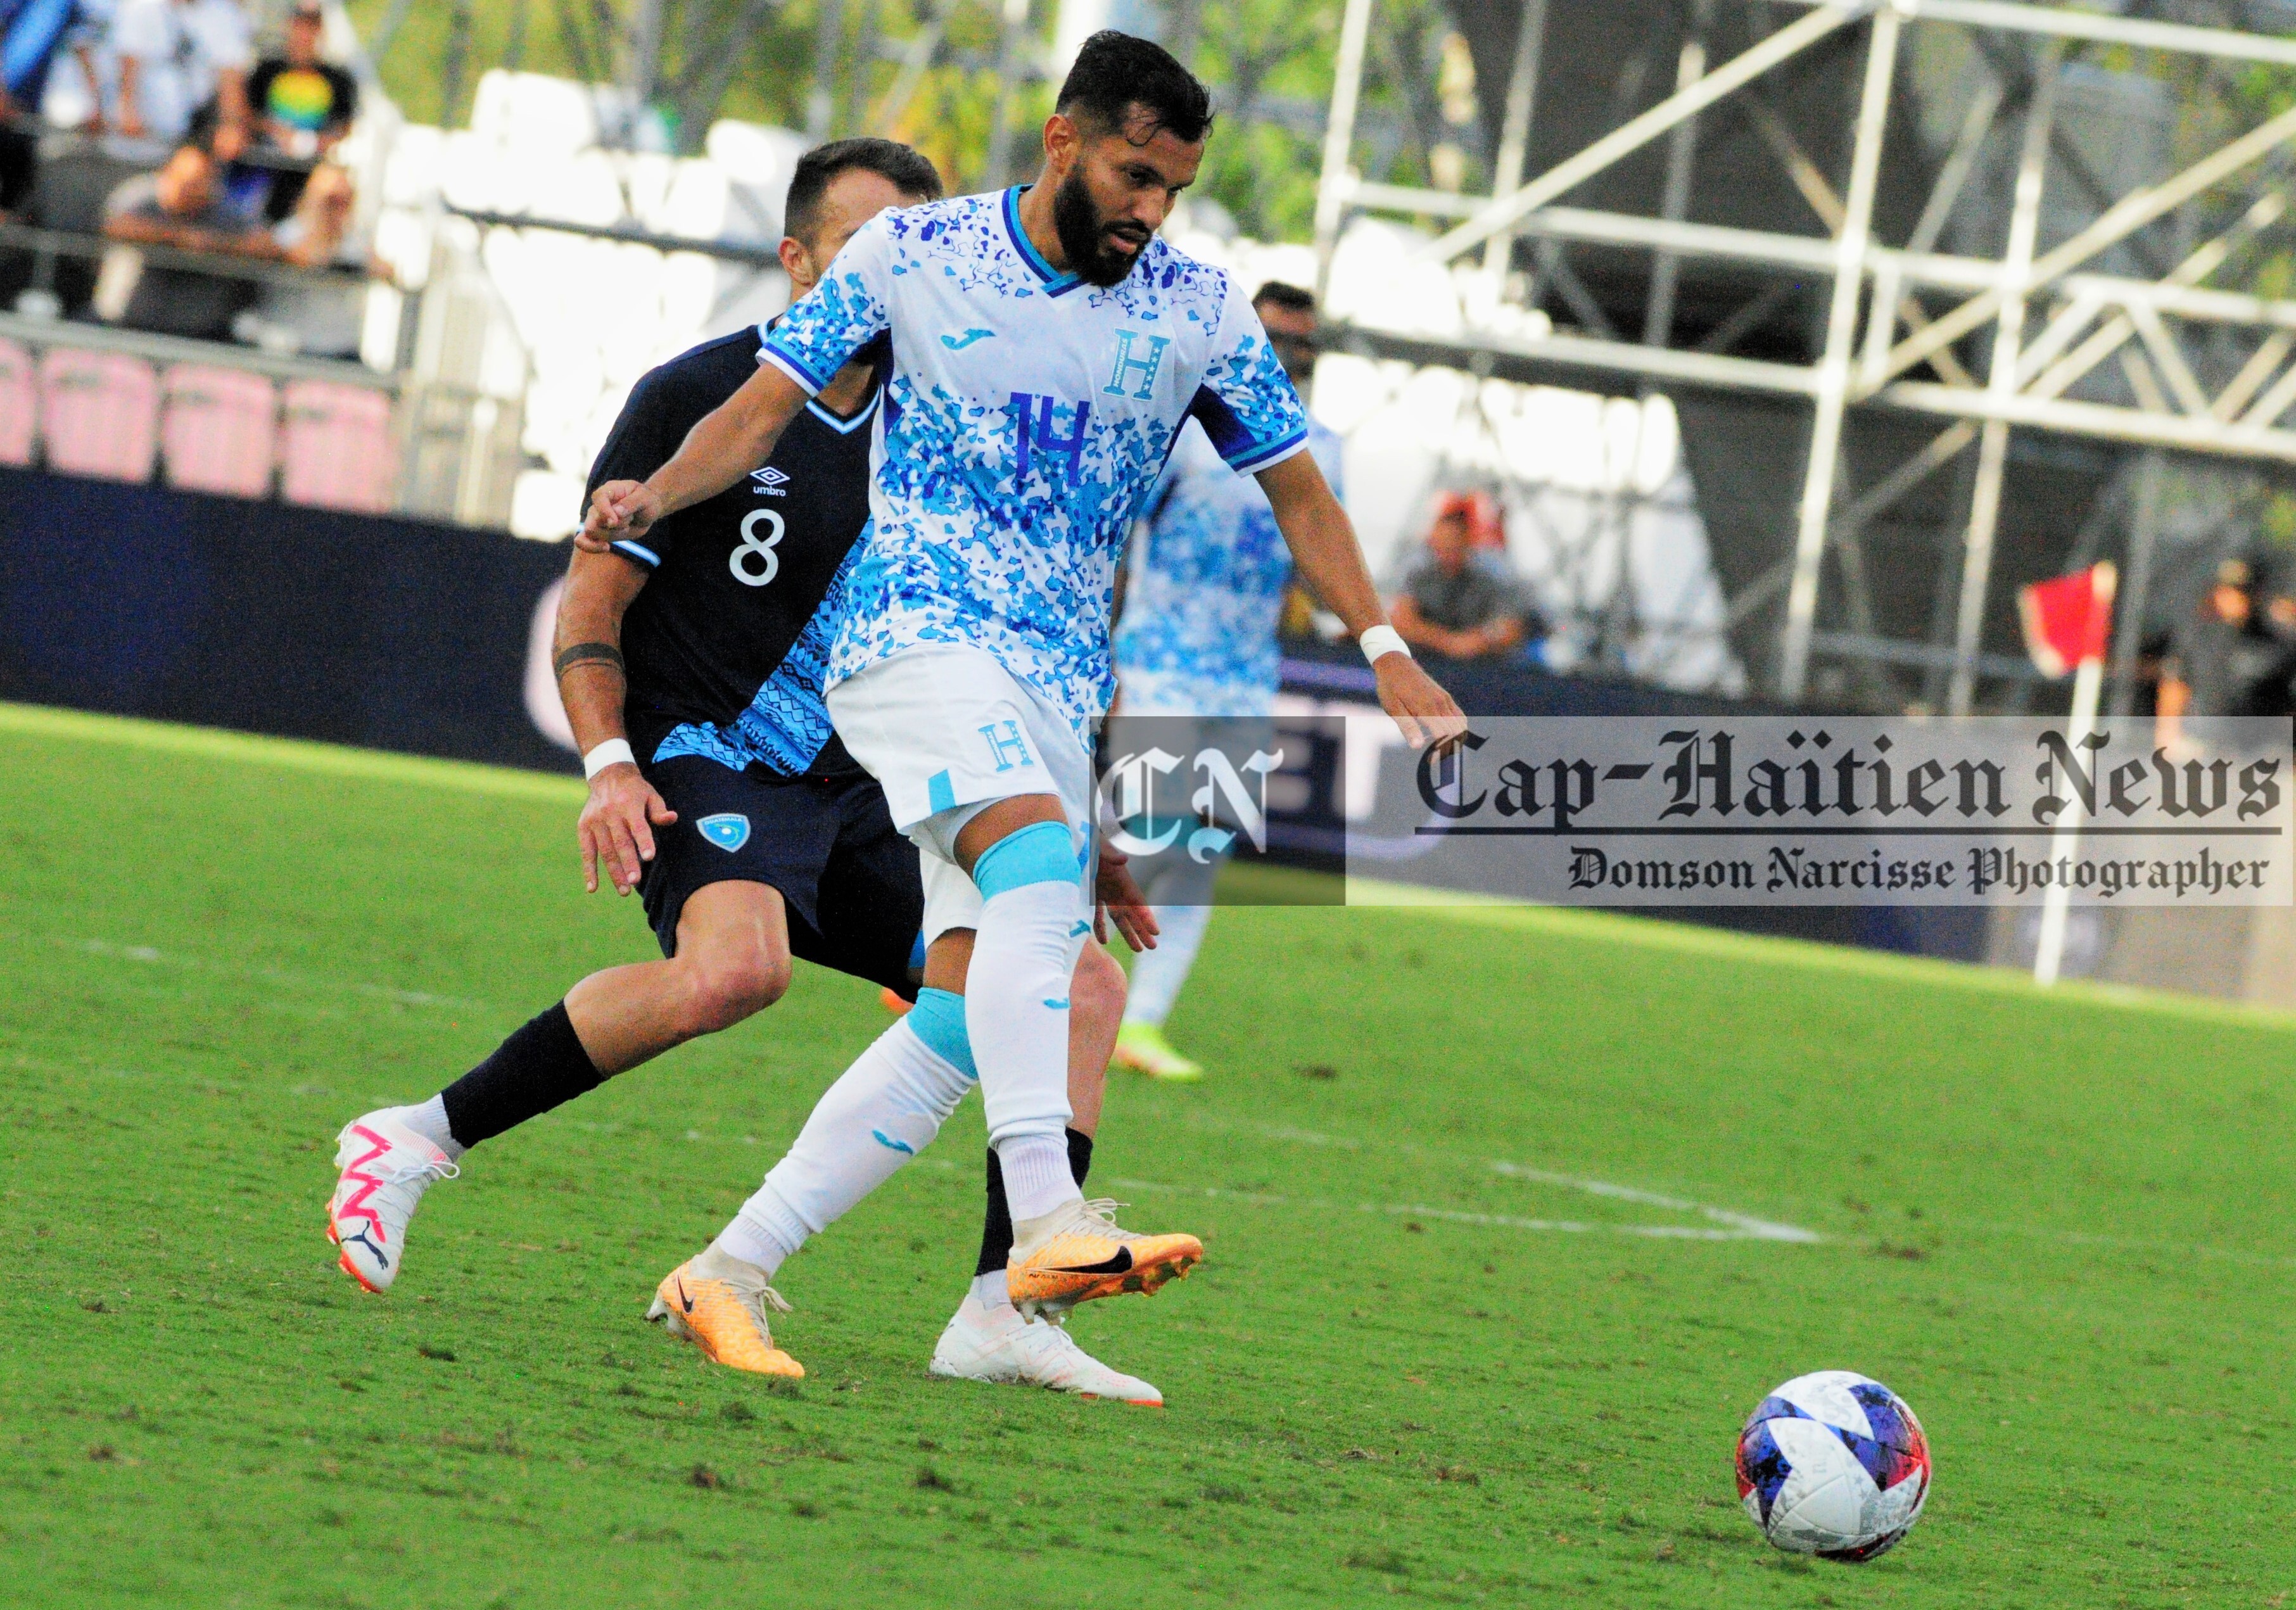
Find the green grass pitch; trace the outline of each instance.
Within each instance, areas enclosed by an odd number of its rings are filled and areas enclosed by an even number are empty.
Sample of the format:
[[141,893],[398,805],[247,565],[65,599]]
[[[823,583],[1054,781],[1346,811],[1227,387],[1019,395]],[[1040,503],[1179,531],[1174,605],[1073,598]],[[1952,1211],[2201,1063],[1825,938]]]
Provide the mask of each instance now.
[[[807,971],[782,1006],[480,1150],[425,1202],[397,1290],[367,1297],[337,1271],[320,1229],[335,1129],[370,1105],[427,1095],[591,967],[652,953],[635,905],[579,894],[565,782],[0,708],[0,1601],[37,1606],[1238,1605],[1317,1606],[1382,1600],[1639,1606],[2279,1606],[2296,1585],[2292,1444],[2296,1089],[2285,1021],[2070,990],[2052,998],[1989,975],[1570,914],[1239,908],[1222,912],[1173,1031],[1216,1071],[1193,1089],[1116,1080],[1095,1177],[1144,1226],[1201,1232],[1209,1262],[1159,1297],[1097,1303],[1074,1320],[1085,1344],[1165,1389],[1164,1412],[930,1379],[922,1364],[972,1267],[982,1136],[973,1103],[929,1154],[785,1269],[783,1339],[811,1372],[794,1390],[717,1369],[640,1321],[652,1283],[711,1235],[882,1018],[866,987]],[[1898,1552],[1863,1570],[1789,1560],[1763,1545],[1737,1507],[1728,1461],[1739,1417],[1780,1379],[1824,1367],[1882,1377],[1923,1416],[1939,1470],[1928,1517]],[[1732,1235],[1749,1218],[1814,1231],[1810,1244]]]

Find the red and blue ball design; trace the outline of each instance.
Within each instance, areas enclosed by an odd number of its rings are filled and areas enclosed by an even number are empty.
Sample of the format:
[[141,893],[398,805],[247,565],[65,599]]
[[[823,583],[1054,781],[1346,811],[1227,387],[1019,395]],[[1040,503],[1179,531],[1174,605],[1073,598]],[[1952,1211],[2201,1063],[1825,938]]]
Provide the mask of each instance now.
[[1737,1443],[1736,1473],[1742,1503],[1769,1540],[1781,1549],[1852,1563],[1872,1560],[1900,1541],[1918,1519],[1929,1492],[1932,1468],[1926,1437],[1910,1407],[1879,1382],[1849,1371],[1823,1371],[1798,1377],[1772,1391],[1745,1421]]

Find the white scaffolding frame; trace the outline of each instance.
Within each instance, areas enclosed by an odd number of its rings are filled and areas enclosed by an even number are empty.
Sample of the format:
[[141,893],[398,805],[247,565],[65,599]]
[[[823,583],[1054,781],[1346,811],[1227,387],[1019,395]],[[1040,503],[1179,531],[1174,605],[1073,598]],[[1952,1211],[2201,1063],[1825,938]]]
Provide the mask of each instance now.
[[[1483,273],[1497,281],[1515,237],[1649,250],[1656,266],[1686,259],[1724,259],[1830,280],[1824,342],[1812,364],[1777,363],[1671,345],[1661,320],[1639,342],[1558,332],[1538,335],[1472,326],[1457,338],[1407,337],[1414,345],[1456,349],[1463,367],[1490,353],[1616,377],[1809,398],[1813,416],[1780,645],[1777,693],[1792,701],[1806,694],[1812,650],[1886,663],[1935,651],[1816,630],[1820,582],[1829,546],[1854,557],[1855,529],[1974,442],[1979,446],[1951,646],[1948,709],[1966,712],[1980,678],[1997,667],[1980,652],[2009,432],[2016,427],[2125,445],[2296,465],[2296,304],[2205,285],[2241,242],[2277,221],[2290,202],[2280,172],[2257,173],[2296,138],[2296,109],[2269,119],[2163,181],[2132,190],[2062,244],[2035,254],[2057,65],[2070,44],[2099,42],[2218,60],[2296,67],[2296,40],[1995,0],[1784,0],[1805,14],[1709,71],[1685,73],[1673,94],[1541,174],[1521,177],[1546,4],[1528,0],[1494,194],[1474,196],[1364,181],[1348,166],[1374,0],[1348,0],[1318,195],[1316,240],[1325,279],[1340,234],[1352,212],[1378,212],[1452,221],[1418,252],[1422,260],[1458,264],[1480,249]],[[1838,32],[1867,24],[1846,193],[1839,196],[1803,158],[1792,176],[1829,232],[1823,236],[1688,223],[1677,202],[1656,218],[1560,205],[1575,188]],[[1906,246],[1879,243],[1870,232],[1901,31],[1909,23],[2035,35],[2046,41],[2020,111],[2024,123],[2008,245],[1995,259],[1939,254],[1932,249],[2003,100],[1998,82],[1984,81]],[[2093,271],[2100,256],[2186,203],[2235,182],[2248,185],[2253,201],[2239,222],[2155,280]],[[1952,422],[1928,447],[1852,504],[1841,497],[1841,444],[1847,409],[1889,407]],[[2211,392],[2185,356],[2185,332],[2209,326],[2253,345],[2245,362]],[[2118,364],[2136,404],[2083,400],[2064,393],[2109,360]],[[1993,358],[1981,382],[1957,360],[1955,344],[1988,335]],[[1962,299],[1934,317],[1910,293],[1918,288]],[[2145,601],[2133,587],[2123,611],[2132,622]]]

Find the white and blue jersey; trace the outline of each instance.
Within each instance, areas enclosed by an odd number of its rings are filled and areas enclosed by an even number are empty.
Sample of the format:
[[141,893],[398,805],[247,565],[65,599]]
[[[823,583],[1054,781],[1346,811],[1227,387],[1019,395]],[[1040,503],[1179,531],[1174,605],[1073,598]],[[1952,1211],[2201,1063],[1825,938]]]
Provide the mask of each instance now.
[[[1112,649],[1126,711],[1135,715],[1263,717],[1270,713],[1281,676],[1276,628],[1292,561],[1265,494],[1252,477],[1232,471],[1200,431],[1185,429],[1148,504],[1129,556],[1124,607]],[[1342,442],[1328,427],[1310,420],[1307,445],[1336,495],[1341,488]]]
[[811,394],[869,341],[890,331],[893,358],[872,457],[870,532],[828,661],[830,686],[902,650],[939,643],[977,645],[1043,694],[1084,737],[1114,689],[1107,633],[1115,565],[1131,522],[1163,469],[1180,426],[1193,418],[1224,462],[1239,472],[1266,469],[1305,447],[1308,420],[1247,300],[1225,274],[1152,239],[1125,281],[1106,289],[1053,270],[1026,238],[1013,190],[882,212],[852,237],[819,284],[763,335],[760,355]]

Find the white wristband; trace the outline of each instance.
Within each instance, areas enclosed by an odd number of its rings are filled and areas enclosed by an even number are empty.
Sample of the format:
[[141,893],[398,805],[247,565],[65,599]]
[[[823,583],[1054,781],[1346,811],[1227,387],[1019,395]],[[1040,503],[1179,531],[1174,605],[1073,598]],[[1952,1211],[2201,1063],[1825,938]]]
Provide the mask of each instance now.
[[1400,653],[1408,658],[1412,657],[1410,649],[1398,630],[1390,624],[1379,624],[1367,628],[1359,636],[1358,642],[1367,661],[1375,664],[1380,658],[1390,653]]
[[619,738],[603,742],[592,749],[582,758],[586,779],[594,779],[600,772],[611,766],[623,763],[635,764],[635,754],[627,740]]

